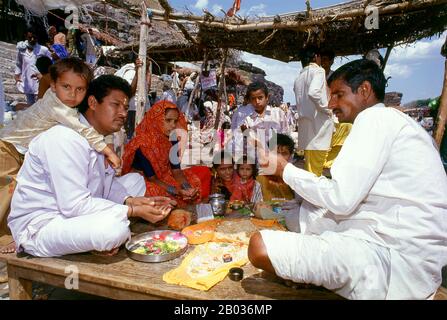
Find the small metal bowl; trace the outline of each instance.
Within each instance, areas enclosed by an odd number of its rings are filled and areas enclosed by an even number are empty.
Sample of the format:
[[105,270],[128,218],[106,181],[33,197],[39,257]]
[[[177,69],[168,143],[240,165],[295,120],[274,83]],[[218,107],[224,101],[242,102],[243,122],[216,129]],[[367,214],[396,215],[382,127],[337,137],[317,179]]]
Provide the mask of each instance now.
[[232,202],[234,203],[230,203],[230,207],[234,210],[238,210],[242,208],[244,205],[243,203],[239,202]]
[[[143,262],[162,262],[174,259],[182,255],[187,251],[188,247],[188,240],[184,235],[179,232],[170,230],[158,230],[156,231],[146,232],[133,237],[125,244],[126,251],[128,256],[132,259]],[[178,251],[166,254],[150,255],[140,254],[131,251],[135,250],[140,242],[150,240],[155,236],[161,234],[165,234],[167,239],[176,241],[180,243],[180,248]]]
[[229,278],[234,281],[239,281],[243,279],[243,276],[244,272],[242,268],[236,267],[234,267],[230,269],[228,275]]

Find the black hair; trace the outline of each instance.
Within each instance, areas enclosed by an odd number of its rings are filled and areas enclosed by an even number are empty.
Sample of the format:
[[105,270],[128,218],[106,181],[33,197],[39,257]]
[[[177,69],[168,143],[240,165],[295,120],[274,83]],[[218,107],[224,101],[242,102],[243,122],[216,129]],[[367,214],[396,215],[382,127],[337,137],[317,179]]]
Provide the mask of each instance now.
[[343,80],[351,89],[353,93],[356,93],[358,89],[363,82],[368,81],[371,85],[376,97],[379,102],[383,102],[385,95],[385,89],[387,82],[382,70],[380,68],[375,62],[367,59],[358,59],[344,65],[339,68],[332,74],[328,80],[329,86],[334,81],[338,79]]
[[303,49],[302,49],[299,55],[302,66],[305,67],[311,63],[311,62],[315,62],[315,55],[320,55],[320,51],[317,47],[313,46],[309,46]]
[[231,126],[230,122],[226,121],[227,122],[223,122],[221,126],[221,129],[230,129],[231,127]]
[[25,30],[25,34],[24,32],[25,36],[27,33],[31,33],[35,36],[33,37],[37,37],[37,35],[36,28],[33,26],[29,26],[31,27],[27,27]]
[[128,82],[122,78],[114,75],[102,75],[90,82],[85,99],[78,108],[79,112],[84,113],[88,110],[88,98],[93,95],[99,103],[102,103],[103,99],[110,94],[110,90],[119,90],[123,92],[129,99],[132,97],[131,88]]
[[[279,133],[277,134],[276,135],[276,147],[280,146],[284,146],[287,147],[291,155],[293,155],[295,147],[295,144],[293,140],[289,135]],[[274,137],[272,137],[268,143],[269,147],[275,147],[272,145],[274,141]]]
[[257,82],[253,82],[248,85],[246,93],[246,98],[249,99],[250,97],[250,93],[258,90],[262,90],[264,93],[266,97],[268,97],[269,91],[267,85],[266,86],[265,82],[255,81]]
[[42,57],[37,58],[35,64],[38,71],[43,75],[47,74],[49,73],[49,69],[53,63],[51,59],[49,57],[45,56],[40,56]]
[[335,57],[335,52],[333,50],[329,49],[324,49],[320,51],[320,56],[326,56],[330,58],[332,61]]
[[216,168],[223,163],[226,164],[234,164],[234,160],[231,154],[224,151],[219,151],[221,152],[217,153],[213,156],[213,168],[217,169]]

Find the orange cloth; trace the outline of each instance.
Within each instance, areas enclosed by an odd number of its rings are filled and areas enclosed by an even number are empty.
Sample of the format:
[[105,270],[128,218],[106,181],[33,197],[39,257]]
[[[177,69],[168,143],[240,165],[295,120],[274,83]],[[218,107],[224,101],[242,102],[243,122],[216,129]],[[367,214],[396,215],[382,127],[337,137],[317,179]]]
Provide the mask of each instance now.
[[190,168],[190,171],[194,174],[200,179],[201,183],[201,198],[204,199],[208,197],[211,192],[211,186],[212,176],[210,168],[209,168],[205,166],[195,166]]
[[[135,130],[137,135],[126,145],[123,157],[123,174],[132,171],[132,165],[136,151],[140,149],[144,156],[151,164],[158,179],[166,184],[181,188],[180,183],[175,180],[171,167],[169,156],[172,145],[168,138],[163,131],[163,125],[166,109],[174,109],[178,110],[176,105],[169,101],[163,100],[153,105],[145,115],[145,117]],[[180,207],[184,206],[188,203],[178,198],[175,198],[167,192],[165,188],[158,185],[152,182],[145,176],[146,188],[146,196],[166,196],[175,199]],[[190,169],[181,170],[189,184],[193,187],[202,190],[201,186],[201,182],[198,176],[194,173],[194,169]],[[186,121],[183,114],[179,110],[179,117],[177,129],[187,130]],[[200,203],[201,196],[196,200]]]
[[239,175],[235,175],[233,178],[233,191],[230,200],[241,200],[246,202],[250,202],[252,198],[255,184],[255,180],[251,177],[248,182],[243,183]]

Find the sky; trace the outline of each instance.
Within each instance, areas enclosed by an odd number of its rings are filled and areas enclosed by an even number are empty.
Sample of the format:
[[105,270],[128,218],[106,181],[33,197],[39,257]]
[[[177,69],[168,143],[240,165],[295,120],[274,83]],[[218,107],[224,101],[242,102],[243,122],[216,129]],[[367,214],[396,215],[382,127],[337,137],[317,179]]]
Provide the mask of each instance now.
[[[440,49],[447,35],[447,31],[439,37],[426,38],[411,44],[393,48],[385,70],[386,77],[391,77],[386,92],[395,91],[403,93],[402,103],[406,103],[418,99],[432,98],[441,95],[444,73],[444,64],[445,58],[440,55]],[[293,62],[287,63],[244,52],[241,58],[266,72],[266,79],[284,87],[284,102],[296,103],[293,91],[293,83],[301,68],[301,62]],[[295,1],[285,0],[241,0],[241,10],[237,13],[241,16],[258,17],[275,15],[304,10],[306,5],[304,0]],[[203,8],[216,15],[222,15],[221,9],[226,11],[233,6],[233,0],[169,0],[170,5],[179,11],[185,11],[185,7],[197,15],[203,14]],[[344,2],[340,0],[310,0],[311,7],[315,9]],[[359,58],[359,56],[349,56],[345,57],[337,57],[332,67],[333,71],[338,67],[352,60]],[[381,50],[382,56],[386,55],[385,50]]]

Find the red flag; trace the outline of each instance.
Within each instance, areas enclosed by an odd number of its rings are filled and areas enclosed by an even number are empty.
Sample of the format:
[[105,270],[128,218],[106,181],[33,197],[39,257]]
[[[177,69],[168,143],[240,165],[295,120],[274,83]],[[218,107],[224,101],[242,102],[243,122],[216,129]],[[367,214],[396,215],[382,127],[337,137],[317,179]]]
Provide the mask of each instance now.
[[234,16],[235,13],[240,10],[240,8],[241,0],[235,0],[232,8],[229,9],[227,13],[227,16],[231,17]]

